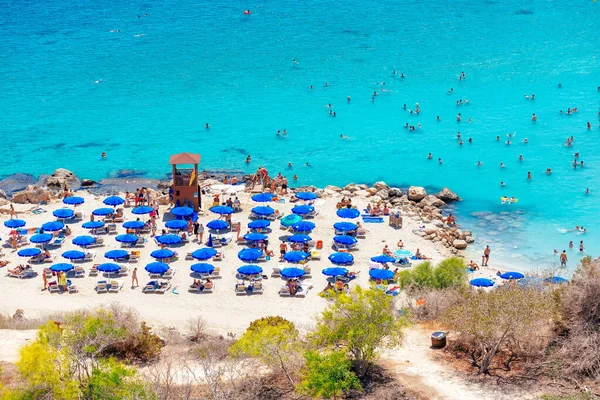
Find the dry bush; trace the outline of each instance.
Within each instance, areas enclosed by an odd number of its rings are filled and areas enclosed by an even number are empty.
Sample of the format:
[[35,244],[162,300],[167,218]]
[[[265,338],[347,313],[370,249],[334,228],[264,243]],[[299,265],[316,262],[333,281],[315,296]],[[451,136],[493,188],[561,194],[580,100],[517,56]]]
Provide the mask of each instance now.
[[201,317],[197,317],[189,320],[188,325],[188,337],[190,341],[194,342],[198,342],[202,340],[207,336],[206,331],[206,323]]
[[600,264],[586,257],[576,272],[569,284],[564,287],[560,293],[563,317],[561,329],[563,338],[558,343],[562,346],[556,355],[564,364],[566,373],[596,378],[600,375]]
[[7,314],[0,314],[0,329],[13,330],[27,330],[36,329],[45,323],[50,320],[62,320],[62,314],[54,314],[38,318],[27,318],[23,310],[18,308],[13,315]]
[[419,322],[433,321],[441,317],[447,309],[457,304],[463,299],[464,295],[455,289],[451,288],[445,289],[423,289],[414,291],[410,293],[408,298],[409,302],[408,309],[412,318]]

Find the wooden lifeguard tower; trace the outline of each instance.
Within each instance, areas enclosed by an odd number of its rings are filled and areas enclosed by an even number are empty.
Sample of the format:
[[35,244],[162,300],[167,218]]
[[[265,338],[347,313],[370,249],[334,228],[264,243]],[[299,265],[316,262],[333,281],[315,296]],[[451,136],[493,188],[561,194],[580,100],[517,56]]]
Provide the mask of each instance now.
[[[200,188],[198,184],[198,167],[200,160],[200,154],[185,153],[175,154],[170,157],[169,164],[172,165],[173,183],[173,200],[175,205],[192,207],[197,212],[202,205],[201,200]],[[185,167],[178,167],[182,165]]]

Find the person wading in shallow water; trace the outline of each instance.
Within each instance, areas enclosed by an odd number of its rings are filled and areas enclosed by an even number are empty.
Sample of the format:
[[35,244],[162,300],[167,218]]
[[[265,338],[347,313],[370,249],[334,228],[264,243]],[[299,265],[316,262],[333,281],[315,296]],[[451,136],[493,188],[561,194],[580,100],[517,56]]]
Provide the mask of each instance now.
[[482,264],[482,266],[488,266],[491,250],[488,244],[486,247],[484,250],[483,257],[484,255],[484,261]]

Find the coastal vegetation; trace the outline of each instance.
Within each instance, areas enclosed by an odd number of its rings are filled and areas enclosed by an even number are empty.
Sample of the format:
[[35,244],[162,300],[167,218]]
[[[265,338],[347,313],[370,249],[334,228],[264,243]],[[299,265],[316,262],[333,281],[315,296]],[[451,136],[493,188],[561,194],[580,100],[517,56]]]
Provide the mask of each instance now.
[[462,363],[477,376],[518,382],[524,378],[543,387],[541,399],[591,399],[598,391],[597,384],[600,373],[600,264],[586,257],[568,284],[555,285],[540,278],[531,285],[511,283],[492,290],[469,290],[464,276],[465,266],[463,260],[451,258],[435,266],[427,265],[416,271],[399,297],[389,296],[375,286],[353,288],[351,292],[332,295],[327,307],[317,318],[313,327],[300,327],[280,316],[269,316],[253,321],[242,335],[214,336],[202,319],[193,319],[185,334],[171,331],[156,334],[131,310],[117,306],[56,316],[39,327],[37,337],[22,348],[14,371],[4,373],[0,386],[1,399],[164,399],[187,398],[237,399],[274,398],[412,398],[382,366],[379,357],[384,349],[401,345],[404,334],[411,324],[433,326],[450,331],[449,344],[441,354],[453,363]]

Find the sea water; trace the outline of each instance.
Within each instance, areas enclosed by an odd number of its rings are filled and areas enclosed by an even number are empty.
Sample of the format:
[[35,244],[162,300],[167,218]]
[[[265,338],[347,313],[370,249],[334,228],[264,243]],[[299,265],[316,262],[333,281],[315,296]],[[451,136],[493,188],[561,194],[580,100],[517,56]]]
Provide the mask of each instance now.
[[[11,1],[1,0],[0,9],[0,132],[2,139],[1,176],[22,172],[38,175],[63,166],[86,178],[101,179],[125,169],[150,177],[165,177],[169,154],[185,151],[202,153],[201,168],[252,171],[264,164],[272,174],[298,175],[298,184],[331,185],[382,180],[397,186],[419,185],[438,189],[447,185],[465,199],[456,209],[460,223],[473,230],[478,241],[470,247],[475,258],[489,242],[493,258],[520,269],[540,268],[556,261],[553,251],[566,249],[569,241],[584,240],[587,255],[600,254],[599,108],[600,104],[600,4],[592,1],[358,1],[206,1]],[[586,167],[574,169],[570,165],[577,150]],[[501,205],[500,196],[516,196],[517,204]],[[576,249],[568,251],[571,270],[580,254]],[[583,225],[589,231],[582,236],[566,230]],[[506,146],[507,133],[517,132],[512,144]],[[563,144],[568,136],[576,137],[572,148]],[[558,113],[577,106],[573,116]],[[406,123],[422,128],[411,131],[402,127]],[[464,143],[461,147],[455,137],[460,130]],[[419,102],[421,113],[409,114]],[[523,97],[535,93],[535,101]],[[467,79],[458,80],[463,70]]]

